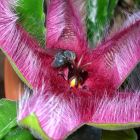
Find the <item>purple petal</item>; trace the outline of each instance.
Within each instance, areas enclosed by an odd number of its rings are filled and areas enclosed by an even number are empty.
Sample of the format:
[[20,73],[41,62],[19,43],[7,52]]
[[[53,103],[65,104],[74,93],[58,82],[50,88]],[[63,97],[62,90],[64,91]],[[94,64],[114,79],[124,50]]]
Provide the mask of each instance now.
[[140,60],[140,20],[138,21],[122,31],[118,33],[110,39],[103,43],[95,50],[93,52],[92,62],[93,62],[91,66],[88,67],[89,71],[92,73],[89,80],[87,82],[91,87],[95,82],[95,76],[98,83],[98,84],[96,88],[98,89],[101,86],[100,83],[107,86],[106,89],[110,89],[109,88],[113,89],[117,89],[123,82],[126,78],[136,66]]
[[78,52],[85,48],[86,46],[86,40],[85,42],[86,37],[84,29],[83,29],[84,27],[80,19],[81,17],[79,11],[81,11],[80,8],[81,5],[81,8],[83,3],[82,2],[80,6],[76,7],[77,4],[78,3],[70,0],[51,0],[48,7],[47,24],[47,47],[52,48],[58,48],[72,50]]
[[140,126],[140,97],[139,93],[113,93],[112,95],[106,92],[95,92],[91,94],[87,93],[83,91],[71,93],[62,93],[58,95],[51,94],[47,91],[43,89],[39,91],[34,89],[34,94],[30,98],[28,91],[25,91],[24,97],[20,100],[19,107],[19,111],[18,120],[20,121],[28,116],[33,113],[37,116],[39,122],[42,129],[50,138],[55,140],[59,140],[63,139],[85,123],[95,125],[96,127],[100,127],[106,129],[115,129],[115,130],[134,127],[136,126]]
[[105,129],[113,129],[111,130],[125,129],[132,128],[140,126],[140,96],[139,92],[133,93],[117,92],[119,93],[116,93],[112,96],[105,96],[105,95],[101,98],[100,103],[97,108],[96,112],[93,113],[91,122],[92,122],[93,125],[97,126],[101,127]]
[[46,134],[49,137],[54,140],[61,140],[65,138],[66,136],[74,131],[82,125],[83,125],[81,117],[80,112],[76,112],[78,111],[76,106],[73,106],[74,103],[75,105],[75,101],[79,101],[77,99],[74,101],[72,97],[67,94],[67,95],[62,94],[58,96],[54,95],[50,96],[50,94],[49,92],[45,92],[44,94],[44,89],[41,91],[34,91],[34,93],[32,97],[30,99],[29,94],[27,90],[25,94],[24,92],[24,96],[20,102],[19,107],[19,113],[18,120],[20,121],[32,113],[34,113],[37,117],[39,122],[42,129]]
[[51,58],[47,55],[45,51],[41,49],[39,44],[27,33],[16,23],[18,19],[18,17],[13,13],[13,9],[16,4],[17,3],[11,3],[15,1],[11,0],[3,0],[0,3],[0,47],[9,58],[12,62],[16,71],[19,75],[25,82],[29,82],[28,84],[33,87],[40,87],[44,78],[48,73],[49,75],[49,71],[54,72],[51,67],[50,63],[52,62]]

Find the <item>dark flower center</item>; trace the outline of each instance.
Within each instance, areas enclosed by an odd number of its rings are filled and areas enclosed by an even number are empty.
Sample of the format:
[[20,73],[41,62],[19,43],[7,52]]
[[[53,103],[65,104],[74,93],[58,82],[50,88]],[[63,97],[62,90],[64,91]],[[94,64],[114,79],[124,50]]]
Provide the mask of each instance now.
[[88,72],[86,71],[81,67],[80,68],[80,64],[82,59],[82,57],[79,61],[77,65],[75,64],[76,58],[76,54],[74,52],[66,50],[67,51],[60,51],[57,53],[56,54],[54,58],[54,62],[53,60],[52,65],[55,68],[68,68],[68,71],[67,78],[63,72],[60,72],[59,75],[62,75],[65,79],[69,81],[70,87],[81,87],[81,86],[87,78],[88,76]]
[[84,82],[87,78],[88,76],[88,72],[83,69],[79,67],[77,67],[73,64],[69,64],[71,65],[68,65],[68,71],[69,69],[68,74],[68,78],[70,85],[70,87],[80,87]]

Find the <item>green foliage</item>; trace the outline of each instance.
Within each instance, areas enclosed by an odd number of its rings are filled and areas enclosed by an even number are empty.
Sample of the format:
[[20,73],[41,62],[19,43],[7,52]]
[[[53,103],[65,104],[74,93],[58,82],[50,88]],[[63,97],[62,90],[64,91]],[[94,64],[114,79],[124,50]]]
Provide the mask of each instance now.
[[28,130],[20,128],[21,127],[17,127],[17,123],[16,118],[17,114],[16,113],[16,103],[17,102],[4,99],[1,99],[0,102],[0,139],[3,140],[34,140],[34,138],[30,133]]
[[123,140],[121,139],[126,140],[137,140],[137,136],[134,130],[132,129],[128,130],[122,131],[105,131],[105,129],[102,133],[102,140]]
[[136,0],[137,7],[140,8],[140,0]]
[[2,140],[35,140],[35,139],[29,131],[25,129],[18,127],[16,127],[12,129]]
[[45,0],[20,0],[18,5],[16,9],[16,11],[19,17],[19,21],[20,23],[26,30],[28,32],[38,40],[41,44],[42,45],[44,45],[45,39],[45,28],[44,26],[45,18],[43,10],[43,1]]
[[113,16],[115,7],[117,3],[117,0],[88,0],[87,7],[87,23],[86,21],[87,25],[87,33],[89,41],[93,44],[94,47],[96,44],[97,43],[102,39],[105,31],[105,26],[106,28],[107,24],[109,24],[112,17]]
[[0,102],[0,139],[8,133],[11,129],[17,125],[16,120],[16,102],[3,99],[1,99]]
[[41,127],[39,123],[38,119],[34,113],[31,113],[30,115],[26,117],[22,120],[19,122],[19,126],[20,125],[24,127],[29,128],[34,132],[38,134],[43,140],[49,140],[48,136],[46,134]]

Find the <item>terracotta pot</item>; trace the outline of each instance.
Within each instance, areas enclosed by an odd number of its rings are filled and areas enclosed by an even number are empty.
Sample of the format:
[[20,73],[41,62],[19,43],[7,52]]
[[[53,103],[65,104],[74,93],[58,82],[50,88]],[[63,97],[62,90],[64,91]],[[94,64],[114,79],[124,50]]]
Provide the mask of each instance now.
[[20,94],[21,95],[23,87],[23,85],[21,81],[14,70],[13,69],[7,58],[5,58],[4,67],[4,77],[5,93],[5,97],[8,99],[15,100],[19,99]]

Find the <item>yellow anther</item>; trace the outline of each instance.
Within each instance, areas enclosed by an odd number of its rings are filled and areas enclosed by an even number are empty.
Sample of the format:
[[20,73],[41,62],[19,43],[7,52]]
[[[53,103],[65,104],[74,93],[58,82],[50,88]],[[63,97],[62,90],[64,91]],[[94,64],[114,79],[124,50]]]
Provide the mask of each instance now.
[[70,81],[70,87],[74,87],[77,86],[77,80],[78,79],[74,78]]

